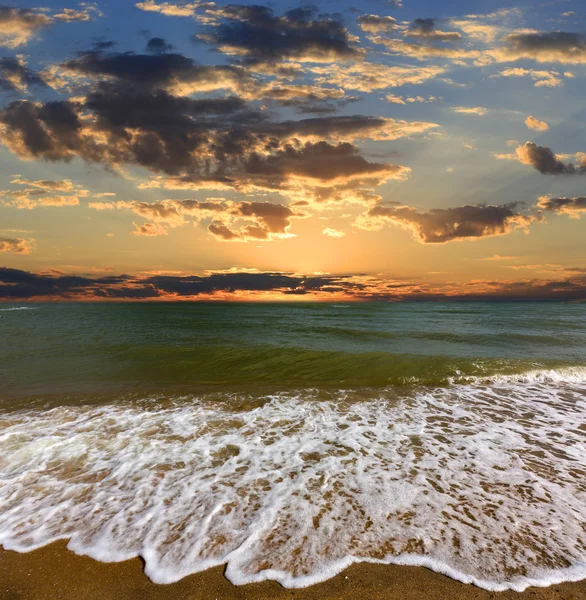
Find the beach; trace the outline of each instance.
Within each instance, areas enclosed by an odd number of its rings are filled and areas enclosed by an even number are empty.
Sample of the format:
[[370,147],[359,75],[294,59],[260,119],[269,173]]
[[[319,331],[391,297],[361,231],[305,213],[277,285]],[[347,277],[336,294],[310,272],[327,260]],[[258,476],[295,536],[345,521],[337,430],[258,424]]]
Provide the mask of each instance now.
[[365,564],[356,564],[326,582],[302,589],[287,589],[272,581],[234,587],[223,575],[223,567],[217,567],[185,578],[177,583],[166,585],[153,584],[144,574],[140,560],[135,559],[119,563],[101,563],[68,551],[65,542],[59,542],[32,552],[24,554],[0,550],[0,599],[5,600],[282,600],[531,600],[583,600],[586,596],[586,581],[560,584],[545,588],[531,588],[522,593],[510,591],[491,592],[458,582],[424,568]]
[[542,597],[581,597],[586,571],[584,526],[586,511],[586,385],[584,305],[483,304],[342,305],[34,305],[2,308],[5,349],[0,348],[0,541],[4,584],[14,598],[53,598],[37,586],[51,586],[72,598],[141,593],[147,597],[224,598],[434,598]]

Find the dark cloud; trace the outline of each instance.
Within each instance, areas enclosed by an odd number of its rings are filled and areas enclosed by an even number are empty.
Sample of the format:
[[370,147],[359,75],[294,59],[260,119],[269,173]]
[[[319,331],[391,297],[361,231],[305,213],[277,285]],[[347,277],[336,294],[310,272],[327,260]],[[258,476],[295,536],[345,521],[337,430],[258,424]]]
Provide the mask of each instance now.
[[101,39],[96,41],[92,44],[93,50],[97,52],[102,52],[107,50],[111,50],[117,43],[111,40],[105,40]]
[[406,36],[411,37],[423,38],[424,40],[441,42],[456,41],[460,40],[463,36],[458,32],[449,32],[441,31],[436,28],[436,20],[432,18],[417,18],[410,24],[408,29],[405,33]]
[[519,228],[527,228],[538,217],[526,217],[515,211],[516,204],[496,205],[467,205],[459,207],[443,209],[432,209],[427,212],[419,212],[410,206],[387,206],[379,204],[368,211],[364,227],[369,228],[375,228],[378,222],[387,220],[409,228],[422,243],[444,243],[457,240],[474,239],[491,236],[507,234]]
[[223,223],[219,222],[212,222],[208,227],[208,231],[217,238],[224,241],[232,241],[241,240],[242,236],[238,232],[234,231],[227,226]]
[[285,60],[328,62],[360,58],[364,55],[352,45],[350,37],[342,22],[334,18],[321,16],[316,16],[315,9],[308,7],[293,9],[280,16],[275,15],[270,7],[258,5],[228,5],[221,8],[214,7],[208,11],[215,20],[214,30],[210,34],[199,37],[224,52],[238,56],[248,62],[269,63]]
[[433,33],[435,29],[435,20],[431,18],[417,18],[410,24],[409,28],[409,32],[413,35],[418,35],[425,36],[429,35]]
[[[342,90],[309,85],[283,86],[257,81],[252,87],[244,69],[230,66],[214,67],[200,65],[180,54],[164,52],[145,54],[89,51],[61,64],[48,74],[55,80],[68,74],[75,79],[80,75],[90,79],[71,99],[43,103],[24,100],[10,103],[0,111],[0,141],[24,160],[67,161],[77,158],[115,171],[131,164],[171,178],[185,187],[246,190],[253,187],[285,192],[305,185],[343,184],[355,187],[365,180],[371,185],[406,176],[408,169],[389,164],[369,162],[351,142],[360,138],[379,140],[397,139],[435,127],[432,123],[397,121],[390,118],[362,116],[321,116],[298,120],[276,121],[270,111],[250,108],[249,100],[264,94],[278,102],[288,103],[300,109],[322,112],[333,110],[332,101],[346,97]],[[286,14],[286,20],[302,23],[312,31],[314,21],[308,12],[294,11]],[[207,93],[232,86],[238,87],[242,94],[211,97]],[[252,229],[250,238],[261,232]]]
[[316,114],[324,115],[338,111],[346,103],[358,100],[356,97],[347,97],[342,89],[308,85],[297,85],[276,84],[272,85],[268,85],[258,90],[258,96],[263,98],[263,100],[275,102],[281,106],[292,107],[299,113]]
[[265,202],[251,202],[243,201],[235,204],[226,209],[226,215],[232,220],[236,220],[240,217],[248,220],[252,220],[253,224],[243,226],[238,230],[224,222],[214,220],[208,227],[208,231],[220,240],[225,241],[270,240],[289,236],[289,230],[292,218],[306,216],[302,213],[297,213],[287,206]]
[[177,89],[182,89],[187,93],[191,91],[203,91],[231,87],[243,79],[245,74],[242,70],[232,66],[215,66],[201,65],[179,53],[159,53],[139,54],[131,52],[105,54],[95,50],[81,53],[77,58],[64,62],[60,66],[65,73],[77,74],[94,78],[109,77],[143,86]]
[[65,298],[76,295],[86,296],[90,294],[97,295],[113,286],[118,286],[130,278],[126,276],[108,277],[94,279],[86,277],[58,274],[44,275],[3,267],[0,271],[0,297],[7,298],[19,298],[24,299],[42,296],[46,297]]
[[555,175],[563,175],[586,174],[586,159],[583,158],[579,164],[564,162],[555,155],[550,148],[538,145],[532,142],[526,142],[524,146],[519,146],[516,151],[517,159],[524,164],[531,165],[542,174]]
[[548,197],[546,196],[539,199],[537,207],[542,210],[562,214],[566,214],[574,218],[579,218],[582,214],[586,214],[586,197]]
[[499,58],[506,60],[533,59],[539,62],[556,62],[574,64],[586,64],[586,36],[582,33],[558,32],[533,32],[512,34],[505,38],[506,45],[499,53]]
[[278,181],[285,180],[291,177],[329,182],[336,180],[350,181],[354,179],[369,178],[398,174],[402,168],[397,166],[381,163],[371,163],[363,157],[355,146],[349,143],[332,144],[325,142],[314,143],[308,142],[300,148],[289,146],[268,156],[253,155],[249,158],[244,166],[246,174],[254,178],[270,178]]
[[154,37],[149,39],[146,46],[146,51],[153,53],[167,53],[173,51],[173,46],[164,39],[159,37]]
[[268,232],[277,233],[284,233],[290,225],[290,218],[296,216],[301,216],[288,207],[280,204],[275,204],[264,202],[245,202],[238,203],[237,207],[238,213],[244,217],[252,217],[259,220],[262,225],[266,228]]
[[[160,89],[145,94],[131,86],[114,85],[110,82],[102,82],[90,93],[82,104],[64,101],[41,104],[25,101],[11,103],[0,112],[0,121],[5,126],[1,140],[21,157],[42,159],[50,161],[66,161],[77,155],[90,163],[101,163],[108,167],[123,163],[137,164],[153,171],[161,171],[171,174],[185,171],[199,171],[206,168],[200,161],[209,153],[213,132],[219,127],[226,127],[231,115],[243,109],[245,104],[239,98],[203,99],[199,100],[172,96]],[[83,109],[90,109],[95,118],[89,123],[82,118]]]
[[33,85],[37,86],[46,87],[46,84],[42,77],[29,69],[24,61],[21,57],[0,57],[0,89],[5,91],[26,93],[29,86]]
[[119,299],[142,299],[168,297],[191,297],[220,292],[233,293],[241,291],[256,292],[270,291],[319,290],[325,286],[335,285],[351,289],[355,285],[346,281],[349,277],[305,277],[291,274],[275,273],[237,272],[215,273],[204,276],[168,276],[162,275],[139,277],[124,275],[95,278],[58,274],[37,274],[10,268],[0,268],[0,298],[15,299],[49,298],[62,299],[106,298]]
[[[247,107],[244,100],[234,96],[230,97],[198,99],[172,95],[162,90],[155,90],[144,92],[130,85],[122,85],[112,82],[100,82],[85,99],[84,106],[102,118],[106,127],[125,127],[135,129],[157,130],[160,123],[160,130],[170,130],[177,126],[191,130],[197,127],[204,118],[211,115],[220,115],[226,117]],[[259,119],[259,113],[254,112],[238,118],[250,121]]]
[[208,183],[219,182],[232,187],[251,184],[277,189],[292,176],[324,181],[379,177],[383,178],[400,177],[406,170],[397,166],[368,162],[351,143],[333,144],[323,141],[302,143],[303,139],[333,139],[359,137],[398,137],[421,125],[363,116],[310,118],[298,121],[264,122],[262,113],[249,110],[241,99],[234,97],[199,99],[174,96],[163,90],[138,88],[122,82],[106,81],[97,84],[84,100],[51,102],[43,104],[26,101],[12,102],[0,112],[1,139],[11,150],[23,158],[53,161],[69,161],[76,155],[89,163],[99,163],[111,168],[124,164],[136,164],[155,172],[184,177],[186,181]]
[[316,139],[352,139],[361,137],[376,138],[378,133],[382,138],[390,125],[397,124],[399,136],[401,136],[401,123],[386,118],[360,115],[317,117],[293,121],[269,122],[258,125],[254,130],[284,139],[296,136],[304,138],[309,137]]
[[413,300],[512,300],[516,299],[539,300],[582,300],[586,298],[586,277],[583,269],[566,269],[570,275],[567,279],[551,280],[529,280],[513,282],[479,281],[455,288],[435,289],[425,285],[361,275],[319,275],[305,276],[291,273],[244,271],[213,272],[206,275],[165,275],[86,277],[56,273],[36,274],[16,269],[0,268],[0,297],[9,300],[89,300],[102,299],[123,300],[190,299],[248,299],[262,293],[280,294],[287,296],[315,294],[324,299],[343,295],[346,299],[387,301],[404,299]]
[[79,151],[81,142],[79,136],[81,125],[74,105],[65,101],[58,101],[39,104],[27,101],[19,101],[8,104],[0,113],[0,121],[4,126],[1,136],[3,142],[22,158],[38,158],[50,161],[68,161]]

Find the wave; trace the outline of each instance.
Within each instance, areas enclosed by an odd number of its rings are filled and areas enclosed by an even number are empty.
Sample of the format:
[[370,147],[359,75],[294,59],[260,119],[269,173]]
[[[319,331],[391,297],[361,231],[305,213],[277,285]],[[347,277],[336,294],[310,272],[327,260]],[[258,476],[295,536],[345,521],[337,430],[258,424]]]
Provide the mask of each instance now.
[[321,386],[342,387],[373,387],[422,385],[427,386],[444,386],[500,376],[521,376],[529,372],[551,372],[569,368],[580,369],[583,365],[557,360],[540,360],[411,355],[386,352],[373,352],[353,353],[336,350],[328,351],[312,349],[263,346],[217,347],[154,346],[136,347],[127,345],[108,349],[109,356],[116,358],[125,378],[161,384],[176,382],[189,385],[230,385],[249,384],[272,385],[281,388]]
[[0,312],[18,311],[25,310],[36,310],[36,307],[22,306],[18,307],[2,308],[0,308]]
[[355,561],[421,565],[488,590],[517,590],[586,578],[586,535],[582,524],[586,508],[586,438],[581,424],[586,406],[585,372],[565,369],[491,382],[476,382],[443,388],[357,390],[305,390],[269,395],[220,394],[177,398],[154,397],[100,406],[74,406],[3,413],[0,423],[0,545],[23,552],[66,538],[71,550],[106,562],[143,556],[147,575],[157,583],[169,583],[216,565],[227,564],[226,575],[236,585],[273,578],[287,587],[301,587],[327,579]]
[[512,332],[502,333],[478,333],[472,334],[436,331],[387,331],[350,328],[330,326],[314,326],[298,330],[303,333],[315,335],[324,335],[368,342],[373,341],[384,342],[388,340],[427,340],[475,346],[481,345],[486,346],[509,346],[516,343],[527,344],[543,344],[549,346],[568,346],[567,332],[560,336],[556,336],[532,333],[516,333]]
[[483,377],[471,378],[471,380],[480,383],[506,384],[511,383],[545,384],[550,383],[570,383],[579,384],[586,383],[586,367],[580,366],[574,366],[572,367],[565,367],[548,369],[534,370],[513,374],[507,375],[496,374],[488,377]]

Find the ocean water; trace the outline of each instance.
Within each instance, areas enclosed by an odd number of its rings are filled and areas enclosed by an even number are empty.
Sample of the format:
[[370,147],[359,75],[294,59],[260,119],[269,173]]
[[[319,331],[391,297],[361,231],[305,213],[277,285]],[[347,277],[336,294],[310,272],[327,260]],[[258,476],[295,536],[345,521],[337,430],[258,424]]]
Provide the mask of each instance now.
[[272,579],[292,588],[325,580],[357,561],[421,565],[490,590],[517,590],[586,578],[586,303],[429,303],[384,304],[200,304],[196,303],[46,304],[0,304],[0,544],[7,549],[26,551],[66,538],[72,550],[108,562],[143,556],[147,575],[155,582],[168,583],[212,566],[226,564],[226,576],[236,584]]

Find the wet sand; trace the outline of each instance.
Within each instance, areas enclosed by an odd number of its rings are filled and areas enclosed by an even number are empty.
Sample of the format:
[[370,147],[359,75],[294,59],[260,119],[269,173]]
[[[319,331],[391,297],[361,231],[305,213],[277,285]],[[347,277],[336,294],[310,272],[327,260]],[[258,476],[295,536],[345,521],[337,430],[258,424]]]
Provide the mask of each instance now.
[[273,581],[235,587],[223,576],[223,568],[219,567],[186,578],[174,584],[158,585],[151,582],[143,572],[141,560],[135,559],[120,563],[101,563],[86,557],[78,556],[67,550],[65,541],[25,554],[21,554],[0,549],[0,600],[265,600],[514,600],[586,600],[586,581],[556,585],[546,588],[531,588],[522,593],[510,592],[488,592],[470,585],[465,585],[420,567],[406,567],[360,564],[352,566],[342,573],[326,582],[300,590],[285,589]]

